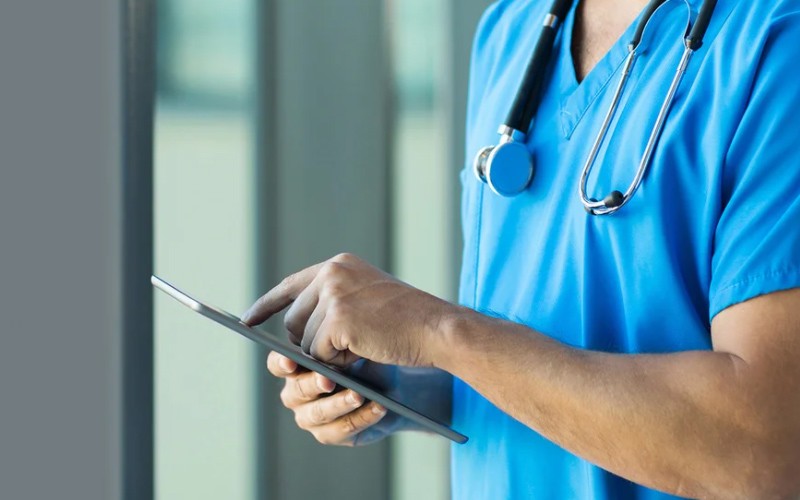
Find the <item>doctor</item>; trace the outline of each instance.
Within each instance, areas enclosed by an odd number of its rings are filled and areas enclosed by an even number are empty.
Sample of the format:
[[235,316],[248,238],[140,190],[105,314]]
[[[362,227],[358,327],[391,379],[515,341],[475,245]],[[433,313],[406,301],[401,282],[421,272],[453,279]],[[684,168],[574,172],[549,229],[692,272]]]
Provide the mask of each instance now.
[[[341,255],[290,276],[256,302],[243,319],[254,325],[287,308],[286,325],[295,341],[319,359],[345,365],[360,358],[402,367],[400,381],[423,378],[443,388],[437,402],[471,441],[451,448],[454,499],[650,499],[680,496],[711,498],[797,498],[800,493],[800,110],[800,8],[795,1],[750,2],[720,0],[685,65],[686,37],[703,20],[701,0],[586,0],[553,4],[544,0],[501,0],[489,8],[480,24],[474,46],[468,118],[468,153],[479,161],[462,172],[464,253],[459,305],[448,303],[401,282],[351,255]],[[404,426],[385,417],[385,410],[348,391],[330,396],[334,384],[272,353],[268,370],[287,381],[281,397],[301,426],[325,444],[362,444]],[[485,145],[516,144],[505,160],[513,171],[503,178],[503,162],[488,166]],[[546,64],[529,62],[536,43],[545,43]],[[533,105],[520,107],[524,126],[507,123],[517,101]],[[660,120],[679,67],[686,67],[664,117]],[[638,39],[635,59],[628,66],[629,42]],[[531,84],[525,90],[526,69],[537,65]],[[630,76],[618,95],[619,81],[627,69]]]

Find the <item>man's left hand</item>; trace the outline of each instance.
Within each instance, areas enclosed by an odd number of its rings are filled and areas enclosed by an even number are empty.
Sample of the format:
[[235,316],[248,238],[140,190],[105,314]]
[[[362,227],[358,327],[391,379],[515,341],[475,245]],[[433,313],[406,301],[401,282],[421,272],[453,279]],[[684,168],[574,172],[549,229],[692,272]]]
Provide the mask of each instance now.
[[457,311],[457,307],[399,281],[393,277],[349,254],[341,254],[327,261],[308,268],[289,276],[259,299],[242,317],[242,321],[250,326],[262,323],[275,314],[288,307],[284,322],[292,341],[302,347],[303,351],[322,361],[347,367],[361,357],[378,363],[422,367],[432,366],[433,346],[439,336],[438,325],[442,318]]

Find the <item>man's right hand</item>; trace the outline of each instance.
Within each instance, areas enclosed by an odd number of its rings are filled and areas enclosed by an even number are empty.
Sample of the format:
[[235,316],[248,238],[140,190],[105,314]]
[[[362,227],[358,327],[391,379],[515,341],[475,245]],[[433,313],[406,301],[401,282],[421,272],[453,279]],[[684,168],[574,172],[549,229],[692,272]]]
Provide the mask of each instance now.
[[311,433],[319,443],[329,445],[354,446],[359,433],[378,423],[386,414],[386,408],[373,402],[365,404],[362,396],[349,389],[333,394],[335,383],[323,376],[300,367],[293,361],[275,352],[270,352],[267,361],[268,369],[274,376],[285,379],[285,385],[280,395],[283,404],[294,413],[297,426]]

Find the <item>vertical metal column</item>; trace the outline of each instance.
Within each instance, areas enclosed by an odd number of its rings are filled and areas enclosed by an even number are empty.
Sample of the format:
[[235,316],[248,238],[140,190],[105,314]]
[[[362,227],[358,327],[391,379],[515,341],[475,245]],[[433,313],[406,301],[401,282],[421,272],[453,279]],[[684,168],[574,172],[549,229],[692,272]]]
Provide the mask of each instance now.
[[122,440],[123,498],[127,500],[150,499],[154,497],[154,337],[152,289],[148,278],[153,269],[153,140],[156,69],[156,0],[125,0],[122,25],[123,43],[121,54],[124,67],[123,91],[122,236],[122,341]]
[[[310,0],[272,0],[262,3],[261,50],[262,77],[259,192],[261,288],[267,290],[283,276],[346,250],[355,253],[381,267],[388,265],[389,171],[390,94],[382,2]],[[280,385],[264,375],[262,379],[261,444],[262,498],[270,500],[343,499],[383,499],[388,497],[388,443],[355,449],[323,447],[297,428],[290,413],[279,406],[278,392]],[[279,321],[270,325],[276,331],[281,328]]]

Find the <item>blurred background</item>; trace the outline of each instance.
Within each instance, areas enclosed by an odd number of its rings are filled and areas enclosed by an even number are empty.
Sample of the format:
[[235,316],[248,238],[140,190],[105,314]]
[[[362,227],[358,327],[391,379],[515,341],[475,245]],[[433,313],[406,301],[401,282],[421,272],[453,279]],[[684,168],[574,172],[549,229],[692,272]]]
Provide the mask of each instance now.
[[[265,374],[265,351],[152,292],[147,281],[151,270],[215,305],[238,313],[285,275],[346,250],[433,294],[455,301],[460,260],[459,171],[464,165],[463,136],[470,49],[474,28],[490,0],[77,0],[71,2],[11,0],[0,7],[0,61],[5,69],[0,115],[0,214],[27,213],[25,220],[4,218],[0,283],[1,313],[16,337],[3,333],[2,428],[0,440],[0,496],[4,498],[36,498],[281,499],[339,498],[446,499],[449,495],[449,444],[442,438],[410,434],[355,450],[324,448],[294,427],[293,416],[278,403],[279,384]],[[57,332],[42,335],[26,319],[37,315],[42,290],[63,299],[48,316]],[[30,470],[49,471],[44,481],[32,481]]]

